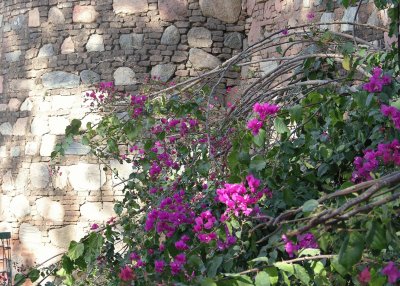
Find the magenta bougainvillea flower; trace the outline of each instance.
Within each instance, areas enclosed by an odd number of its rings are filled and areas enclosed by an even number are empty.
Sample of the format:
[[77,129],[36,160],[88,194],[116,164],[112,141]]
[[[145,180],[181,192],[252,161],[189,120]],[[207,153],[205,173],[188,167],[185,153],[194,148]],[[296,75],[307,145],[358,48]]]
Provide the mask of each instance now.
[[360,283],[364,284],[368,283],[371,279],[371,274],[368,267],[365,268],[359,273],[358,277],[357,277]]

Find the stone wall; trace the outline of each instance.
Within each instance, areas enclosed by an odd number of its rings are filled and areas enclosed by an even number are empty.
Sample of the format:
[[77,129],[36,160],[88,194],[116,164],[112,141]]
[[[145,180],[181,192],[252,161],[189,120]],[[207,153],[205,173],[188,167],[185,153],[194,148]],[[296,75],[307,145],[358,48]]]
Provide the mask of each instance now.
[[[77,239],[89,228],[90,223],[106,221],[113,215],[113,202],[121,196],[121,189],[111,187],[117,182],[109,172],[105,172],[95,158],[88,155],[88,148],[75,142],[67,151],[67,156],[59,162],[60,169],[53,172],[49,167],[51,153],[56,143],[62,140],[64,131],[71,119],[83,117],[89,110],[83,99],[85,93],[98,81],[114,81],[119,90],[135,91],[148,75],[158,78],[162,81],[177,80],[197,75],[218,65],[247,46],[255,43],[270,32],[307,21],[306,16],[309,11],[315,12],[315,21],[351,20],[356,8],[343,9],[334,3],[333,12],[326,12],[326,0],[246,0],[1,0],[0,8],[0,231],[12,231],[14,262],[27,265],[41,261],[62,251],[71,239]],[[366,23],[387,25],[387,16],[372,9],[372,4],[368,3],[361,8],[358,21]],[[241,73],[229,72],[223,82],[227,86],[237,85],[240,75],[243,79],[249,76],[248,68],[243,68]],[[122,177],[127,177],[132,167],[111,162]],[[254,55],[253,59],[277,56],[272,51],[263,51]],[[348,25],[337,25],[335,29],[350,33]],[[255,67],[262,71],[271,68],[272,64]],[[97,121],[99,117],[91,114],[85,121]],[[375,39],[381,39],[384,35],[371,35]]]
[[[91,224],[107,221],[113,214],[113,201],[122,195],[121,189],[111,188],[116,181],[109,172],[105,172],[94,157],[87,155],[89,150],[85,146],[75,143],[67,150],[67,156],[59,162],[60,168],[54,172],[50,168],[50,155],[56,143],[62,140],[65,128],[73,118],[82,118],[89,110],[83,100],[85,92],[100,81],[114,81],[120,90],[133,91],[150,75],[163,81],[176,80],[196,75],[219,64],[241,50],[244,34],[246,14],[240,1],[172,0],[1,0],[0,5],[0,42],[1,46],[0,83],[0,231],[11,231],[13,240],[13,261],[18,264],[30,265],[35,262],[40,262],[62,251],[71,239],[78,239]],[[111,162],[123,177],[128,177],[131,167]],[[235,84],[239,73],[230,73],[225,83],[231,85]],[[92,122],[100,119],[95,114],[84,119]]]

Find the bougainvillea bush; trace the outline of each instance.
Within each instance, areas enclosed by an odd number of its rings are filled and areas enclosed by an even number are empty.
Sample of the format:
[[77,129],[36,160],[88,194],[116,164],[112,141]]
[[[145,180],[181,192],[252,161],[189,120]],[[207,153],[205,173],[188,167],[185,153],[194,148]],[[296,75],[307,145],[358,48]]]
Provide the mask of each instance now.
[[[102,120],[96,124],[88,123],[83,132],[80,120],[74,119],[66,131],[66,141],[57,146],[53,156],[63,155],[64,151],[73,140],[82,140],[105,165],[113,158],[132,166],[132,174],[123,183],[124,199],[115,204],[116,218],[112,218],[105,224],[93,224],[90,233],[79,242],[71,242],[69,249],[58,264],[49,269],[33,269],[28,273],[16,275],[19,283],[28,278],[39,281],[40,275],[57,277],[46,284],[87,285],[257,285],[396,285],[400,280],[400,89],[397,49],[381,52],[355,54],[356,48],[349,54],[349,41],[341,64],[325,59],[306,58],[301,68],[305,71],[297,81],[331,78],[332,82],[312,89],[305,88],[289,101],[275,100],[252,102],[243,116],[231,117],[244,106],[229,104],[227,108],[214,97],[214,89],[192,86],[184,89],[173,83],[164,85],[151,78],[136,94],[118,92],[112,83],[102,83],[92,92],[87,93],[87,99],[94,111],[103,113]],[[343,80],[337,85],[334,80],[340,76]],[[291,33],[284,29],[284,36]]]

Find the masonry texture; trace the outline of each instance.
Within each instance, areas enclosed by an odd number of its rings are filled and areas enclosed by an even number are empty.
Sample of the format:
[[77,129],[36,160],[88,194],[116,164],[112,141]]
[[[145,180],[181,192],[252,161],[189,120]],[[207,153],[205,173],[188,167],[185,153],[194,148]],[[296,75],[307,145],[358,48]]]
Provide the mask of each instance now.
[[[49,167],[51,153],[56,143],[62,140],[65,128],[73,118],[82,118],[89,110],[83,100],[85,92],[101,81],[114,81],[120,90],[133,91],[150,75],[164,81],[177,80],[198,75],[205,70],[214,68],[227,59],[260,40],[273,31],[307,21],[306,14],[311,11],[315,12],[315,21],[331,22],[337,20],[352,21],[357,7],[335,8],[328,13],[325,1],[305,0],[271,1],[251,0],[246,1],[234,0],[94,0],[89,1],[67,0],[3,0],[0,4],[0,42],[1,48],[0,81],[0,231],[11,231],[13,240],[13,261],[19,264],[30,265],[35,262],[39,263],[66,248],[70,240],[81,238],[92,222],[101,223],[113,216],[113,202],[122,196],[121,188],[113,189],[112,185],[117,183],[109,171],[105,172],[85,146],[74,142],[66,152],[67,156],[59,162],[60,169],[53,173]],[[357,21],[378,25],[387,25],[387,15],[373,10],[372,2],[362,6]],[[250,75],[247,68],[240,72],[230,72],[223,82],[224,86],[234,86]],[[111,162],[113,168],[117,168],[121,177],[128,178],[131,166]],[[260,51],[252,59],[274,57],[274,51]],[[351,33],[351,25],[338,25],[332,28]],[[265,65],[252,67],[263,72],[271,68],[271,64]],[[100,120],[97,115],[86,116],[84,122]],[[373,39],[382,39],[385,35],[372,35]]]

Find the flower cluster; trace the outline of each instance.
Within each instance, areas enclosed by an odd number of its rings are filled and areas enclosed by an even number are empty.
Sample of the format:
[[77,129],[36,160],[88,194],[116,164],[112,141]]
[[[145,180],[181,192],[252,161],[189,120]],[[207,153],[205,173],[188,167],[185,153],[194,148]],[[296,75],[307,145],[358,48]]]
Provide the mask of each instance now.
[[175,256],[174,260],[170,262],[170,266],[172,275],[177,275],[181,271],[183,267],[186,263],[186,255],[183,253],[181,253],[176,256]]
[[379,144],[376,150],[366,150],[363,157],[356,157],[354,161],[355,169],[352,175],[352,181],[357,183],[363,181],[367,181],[372,179],[371,172],[375,170],[379,167],[381,161],[384,165],[393,164],[400,167],[400,142],[396,139],[390,143],[386,144]]
[[393,106],[389,106],[382,104],[381,107],[381,113],[386,116],[392,119],[393,122],[396,129],[400,129],[400,110]]
[[199,217],[195,218],[195,224],[192,230],[196,233],[199,240],[204,243],[208,243],[212,241],[217,239],[217,236],[215,232],[207,233],[203,231],[206,230],[211,230],[214,226],[217,221],[215,217],[212,214],[210,210],[209,210],[202,212]]
[[400,271],[396,266],[393,261],[390,261],[385,267],[382,271],[382,274],[386,275],[388,279],[388,282],[394,284],[400,279]]
[[381,68],[377,67],[376,66],[373,70],[373,74],[371,78],[370,77],[369,82],[364,84],[363,87],[364,90],[372,93],[381,92],[383,88],[383,86],[388,85],[391,83],[391,77],[388,75],[383,75],[383,72]]
[[260,191],[258,189],[260,185],[260,181],[250,174],[246,177],[248,188],[246,188],[244,183],[236,184],[224,184],[224,188],[220,189],[217,189],[218,200],[226,205],[227,209],[223,215],[222,219],[226,218],[226,216],[229,212],[233,212],[237,217],[241,214],[248,216],[253,212],[253,208],[249,207],[250,205],[254,205],[261,199],[263,195],[270,192],[267,188]]
[[263,121],[268,117],[266,116],[270,116],[274,115],[279,112],[280,108],[279,106],[267,103],[259,104],[261,103],[256,103],[253,107],[253,111],[258,114],[258,118],[251,119],[248,123],[247,126],[252,132],[253,135],[258,135],[259,131],[262,127],[263,125]]
[[133,112],[132,117],[135,118],[140,117],[138,116],[142,115],[144,108],[144,106],[147,100],[147,97],[144,95],[131,95],[131,100],[130,104],[133,108]]
[[219,240],[217,242],[217,246],[218,250],[223,251],[223,250],[228,248],[236,243],[236,237],[232,235],[229,231],[228,227],[226,225],[225,228],[225,232],[226,236],[225,241]]
[[179,250],[185,250],[189,249],[189,245],[188,247],[187,242],[190,240],[189,236],[185,235],[184,235],[176,242],[175,243],[175,247]]
[[137,268],[144,267],[145,265],[145,264],[141,258],[137,253],[134,252],[130,254],[130,259],[135,268]]
[[136,278],[136,277],[133,271],[129,266],[126,266],[120,269],[119,278],[123,281],[130,281]]
[[157,209],[151,211],[148,215],[145,224],[145,231],[150,231],[155,228],[157,233],[165,233],[166,237],[170,237],[174,234],[178,227],[186,223],[191,225],[194,221],[194,213],[191,209],[189,205],[183,201],[184,192],[180,191],[172,196],[173,197],[168,197],[162,200]]
[[297,243],[295,243],[286,237],[286,235],[283,235],[282,238],[285,244],[285,250],[289,256],[289,257],[293,257],[295,252],[299,251],[301,249],[312,248],[316,249],[319,248],[318,244],[315,239],[314,235],[311,233],[304,233],[306,234],[298,235],[297,238]]

